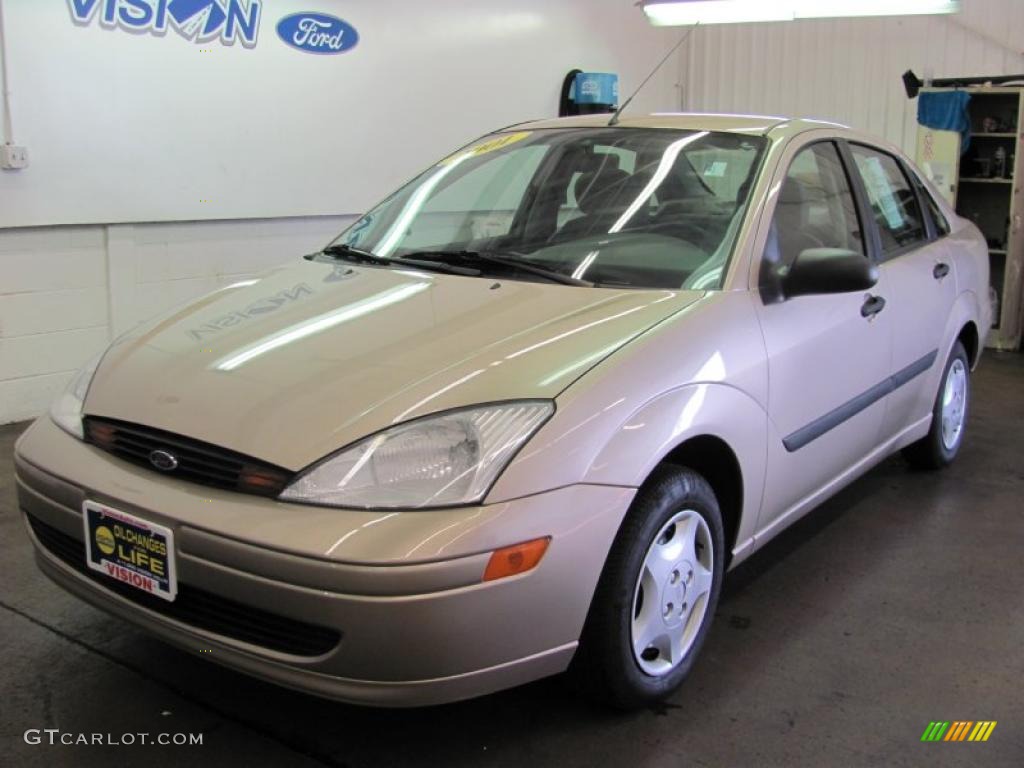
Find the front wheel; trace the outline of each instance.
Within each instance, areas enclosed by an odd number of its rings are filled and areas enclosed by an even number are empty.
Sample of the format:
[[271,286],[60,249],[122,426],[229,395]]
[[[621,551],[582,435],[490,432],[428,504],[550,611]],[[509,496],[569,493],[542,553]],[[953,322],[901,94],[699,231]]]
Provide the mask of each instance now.
[[677,689],[690,672],[710,626],[718,600],[724,565],[724,537],[720,510],[714,493],[704,477],[686,468],[667,466],[658,469],[638,493],[616,538],[597,587],[574,667],[584,686],[602,700],[620,708],[633,708],[658,701]]
[[904,456],[913,467],[920,469],[939,469],[951,463],[959,452],[968,415],[970,399],[970,365],[964,346],[958,341],[954,345],[946,364],[934,405],[930,430],[924,438],[906,447],[903,451]]

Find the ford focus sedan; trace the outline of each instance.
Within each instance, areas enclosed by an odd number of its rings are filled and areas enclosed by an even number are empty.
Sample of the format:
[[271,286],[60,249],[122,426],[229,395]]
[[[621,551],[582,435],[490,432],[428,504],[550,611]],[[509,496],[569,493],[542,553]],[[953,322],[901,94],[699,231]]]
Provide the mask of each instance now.
[[692,670],[712,620],[724,574],[809,510],[897,450],[915,467],[939,468],[953,461],[965,440],[971,377],[992,319],[986,243],[972,224],[958,217],[896,148],[835,124],[767,117],[656,115],[620,119],[592,116],[522,124],[485,137],[447,156],[364,215],[324,249],[253,280],[227,287],[117,339],[22,436],[15,449],[19,502],[42,571],[81,599],[214,662],[290,687],[350,702],[387,706],[423,705],[476,696],[571,669],[594,694],[620,707],[640,706],[673,693]]

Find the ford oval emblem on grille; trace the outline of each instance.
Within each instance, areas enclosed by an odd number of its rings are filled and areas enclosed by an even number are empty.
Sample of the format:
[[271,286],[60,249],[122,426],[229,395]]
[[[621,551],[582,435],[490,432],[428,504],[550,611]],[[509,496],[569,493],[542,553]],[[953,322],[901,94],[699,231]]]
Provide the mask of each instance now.
[[151,452],[148,457],[151,464],[159,470],[166,472],[172,471],[178,467],[178,460],[174,455],[167,451],[162,449],[156,449]]

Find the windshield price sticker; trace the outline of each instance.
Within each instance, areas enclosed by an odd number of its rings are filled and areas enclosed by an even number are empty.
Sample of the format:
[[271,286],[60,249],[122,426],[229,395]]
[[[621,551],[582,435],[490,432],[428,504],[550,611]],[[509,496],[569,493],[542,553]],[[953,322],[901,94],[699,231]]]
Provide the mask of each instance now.
[[502,149],[510,145],[518,142],[530,136],[532,132],[527,131],[504,134],[467,149],[459,152],[447,158],[438,164],[442,166],[448,165],[461,158],[475,157]]

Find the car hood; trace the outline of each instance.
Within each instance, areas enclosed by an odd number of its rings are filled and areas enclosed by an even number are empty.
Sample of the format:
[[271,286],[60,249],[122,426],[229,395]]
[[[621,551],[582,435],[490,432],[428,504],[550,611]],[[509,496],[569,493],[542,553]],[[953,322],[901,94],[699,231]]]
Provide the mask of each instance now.
[[454,407],[519,398],[552,398],[606,356],[648,328],[700,298],[701,292],[583,288],[545,283],[485,279],[316,262],[302,262],[216,292],[164,318],[150,322],[118,340],[105,355],[87,395],[84,413],[142,424],[199,439],[297,471],[345,445],[395,423]]

